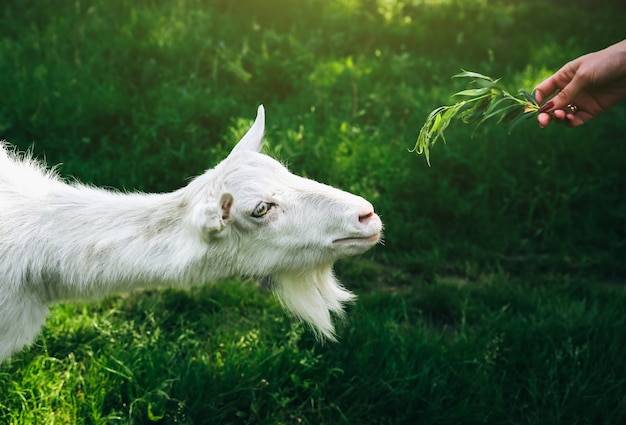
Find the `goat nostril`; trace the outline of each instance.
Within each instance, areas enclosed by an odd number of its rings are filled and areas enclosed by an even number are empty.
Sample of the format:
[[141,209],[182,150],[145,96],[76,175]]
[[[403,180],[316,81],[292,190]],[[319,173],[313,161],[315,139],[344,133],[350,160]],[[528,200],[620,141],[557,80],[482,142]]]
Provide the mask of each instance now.
[[359,215],[359,222],[362,223],[366,223],[374,214],[372,211],[368,212],[369,213]]

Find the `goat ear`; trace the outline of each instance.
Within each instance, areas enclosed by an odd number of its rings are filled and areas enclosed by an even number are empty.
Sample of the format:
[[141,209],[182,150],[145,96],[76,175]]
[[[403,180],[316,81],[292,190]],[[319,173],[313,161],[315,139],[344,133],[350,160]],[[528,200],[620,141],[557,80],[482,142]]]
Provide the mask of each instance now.
[[193,223],[206,237],[210,237],[224,230],[230,222],[232,222],[231,208],[233,203],[233,199],[232,195],[228,193],[224,193],[221,197],[219,204],[215,203],[207,203],[199,205],[195,208],[192,218]]
[[230,153],[247,150],[250,151],[260,152],[263,144],[263,138],[265,122],[265,114],[263,104],[258,107],[256,118],[252,126],[248,131],[233,149]]
[[233,203],[233,196],[229,193],[224,193],[221,197],[220,203],[221,213],[221,220],[224,227],[232,221],[231,215],[230,211]]

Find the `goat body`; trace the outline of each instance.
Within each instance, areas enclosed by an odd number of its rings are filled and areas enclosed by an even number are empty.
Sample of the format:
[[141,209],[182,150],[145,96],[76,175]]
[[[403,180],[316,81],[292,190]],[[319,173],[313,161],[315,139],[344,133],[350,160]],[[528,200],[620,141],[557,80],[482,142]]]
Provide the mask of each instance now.
[[0,361],[29,344],[37,337],[48,313],[47,305],[56,301],[102,297],[110,293],[160,286],[188,286],[233,276],[270,277],[274,292],[285,307],[299,318],[309,323],[319,336],[334,339],[331,313],[342,314],[344,303],[353,299],[353,294],[340,285],[333,275],[332,265],[338,258],[363,253],[377,243],[381,237],[382,225],[371,204],[362,198],[317,182],[294,175],[276,160],[260,153],[264,128],[264,111],[261,105],[252,127],[224,160],[177,191],[161,194],[123,193],[63,181],[59,176],[28,156],[17,152],[5,143],[0,143]]

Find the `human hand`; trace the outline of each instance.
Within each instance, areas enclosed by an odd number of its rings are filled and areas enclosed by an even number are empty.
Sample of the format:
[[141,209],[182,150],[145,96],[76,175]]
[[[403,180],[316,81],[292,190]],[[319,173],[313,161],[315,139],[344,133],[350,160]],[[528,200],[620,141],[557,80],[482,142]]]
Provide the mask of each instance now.
[[575,127],[580,126],[626,97],[626,39],[603,50],[582,56],[568,63],[553,75],[538,85],[535,89],[536,100],[541,103],[555,93],[554,97],[544,104],[540,109],[537,118],[541,127],[546,127],[553,120],[564,124],[569,127]]

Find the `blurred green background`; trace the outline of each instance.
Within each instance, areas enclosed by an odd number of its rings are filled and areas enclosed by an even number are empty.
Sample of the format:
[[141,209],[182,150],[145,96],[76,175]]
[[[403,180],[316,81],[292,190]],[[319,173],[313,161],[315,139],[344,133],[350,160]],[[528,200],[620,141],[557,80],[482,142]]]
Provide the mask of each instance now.
[[385,243],[361,257],[337,263],[338,275],[361,296],[340,333],[344,337],[338,346],[321,346],[245,282],[211,292],[157,292],[75,307],[57,306],[39,345],[0,368],[0,420],[17,423],[204,423],[617,423],[625,418],[626,363],[618,348],[625,331],[623,283],[626,273],[626,106],[623,102],[579,129],[523,123],[509,136],[504,128],[488,122],[476,130],[457,121],[446,130],[447,142],[432,149],[430,168],[423,157],[409,152],[429,111],[451,101],[463,82],[449,78],[463,68],[499,78],[510,91],[532,88],[569,60],[626,38],[626,3],[617,1],[503,0],[4,0],[0,6],[0,137],[59,167],[60,173],[88,183],[125,190],[166,191],[175,189],[224,158],[253,120],[258,104],[265,104],[267,152],[287,164],[293,172],[357,193],[371,201],[385,223]]
[[223,158],[252,120],[258,103],[266,105],[269,150],[297,173],[355,192],[371,200],[386,223],[386,245],[372,254],[375,258],[427,273],[464,272],[469,267],[500,267],[512,271],[554,268],[624,276],[625,258],[625,109],[623,104],[580,130],[553,128],[542,130],[532,122],[510,135],[495,125],[484,125],[472,137],[473,127],[458,124],[447,131],[449,145],[434,148],[432,169],[421,158],[408,153],[428,112],[441,104],[449,104],[460,83],[449,78],[463,68],[500,78],[512,93],[522,87],[528,90],[567,61],[620,40],[626,33],[621,21],[625,6],[616,1],[397,1],[393,0],[147,1],[42,1],[9,1],[3,2],[0,59],[0,136],[23,148],[29,148],[52,164],[62,163],[61,174],[94,184],[131,190],[170,191]]

